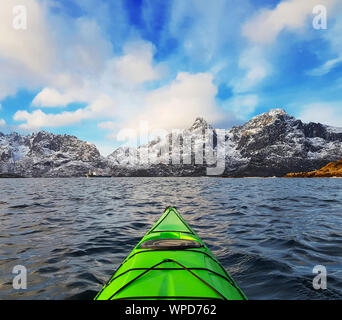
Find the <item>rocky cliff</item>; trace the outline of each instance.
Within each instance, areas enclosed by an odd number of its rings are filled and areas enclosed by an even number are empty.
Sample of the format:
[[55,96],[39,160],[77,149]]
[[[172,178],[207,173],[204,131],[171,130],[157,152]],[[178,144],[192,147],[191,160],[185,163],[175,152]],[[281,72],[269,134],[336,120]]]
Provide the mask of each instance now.
[[[289,172],[311,171],[319,168],[332,161],[336,161],[342,158],[342,128],[336,128],[318,123],[305,123],[289,115],[283,109],[274,109],[255,117],[243,125],[234,127],[228,130],[220,130],[221,136],[223,131],[224,137],[224,172],[218,175],[229,176],[283,176]],[[219,130],[211,127],[204,119],[198,118],[192,127],[179,133],[180,139],[181,155],[187,159],[192,159],[191,164],[182,162],[178,164],[172,163],[172,155],[171,140],[179,138],[171,134],[163,139],[158,139],[136,149],[132,148],[121,148],[115,151],[108,157],[112,170],[113,175],[136,175],[159,176],[167,175],[191,176],[206,175],[207,163],[196,164],[195,158],[206,145],[212,145],[214,158],[217,157],[218,147],[222,147],[222,140],[218,139]],[[160,151],[164,148],[168,148],[169,153]],[[191,143],[184,144],[191,139]],[[154,160],[149,162],[148,157]],[[202,133],[210,133],[206,136]]]
[[56,135],[42,131],[27,136],[14,133],[7,135],[0,133],[0,173],[7,174],[15,174],[27,177],[59,177],[82,176],[90,170],[107,167],[107,160],[101,156],[95,145],[80,140],[73,136],[65,135]]
[[[289,115],[283,109],[276,109],[255,117],[242,126],[233,128],[227,132],[228,138],[240,153],[243,158],[247,160],[245,165],[241,166],[231,173],[235,175],[268,176],[282,176],[289,172],[295,172],[315,170],[332,161],[336,161],[342,158],[342,129],[332,127],[318,123],[305,123]],[[227,173],[230,173],[230,169],[229,164],[227,166]]]

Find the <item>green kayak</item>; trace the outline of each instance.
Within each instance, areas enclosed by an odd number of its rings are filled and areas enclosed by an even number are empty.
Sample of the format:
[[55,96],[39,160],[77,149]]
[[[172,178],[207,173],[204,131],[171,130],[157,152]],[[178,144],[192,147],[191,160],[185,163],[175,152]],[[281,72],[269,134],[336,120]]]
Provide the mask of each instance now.
[[198,236],[185,221],[175,208],[169,207],[157,222],[122,263],[109,281],[96,296],[94,300],[155,300],[168,299],[172,300],[195,299],[247,300],[244,294],[220,263]]

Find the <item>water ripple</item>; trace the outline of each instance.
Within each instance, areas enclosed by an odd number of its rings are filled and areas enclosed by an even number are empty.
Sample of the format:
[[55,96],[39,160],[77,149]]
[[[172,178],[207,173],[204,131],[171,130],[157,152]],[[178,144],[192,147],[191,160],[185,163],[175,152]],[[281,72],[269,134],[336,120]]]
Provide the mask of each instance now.
[[[75,179],[0,179],[0,222],[1,226],[0,243],[0,299],[92,299],[144,234],[157,220],[165,208],[170,205],[176,206],[188,222],[198,233],[238,283],[250,299],[342,299],[342,185],[339,179],[292,180],[288,179],[227,179],[205,178],[136,178],[90,179],[79,178]],[[12,289],[13,267],[18,264],[25,265],[28,270],[28,290],[19,292]],[[326,266],[328,273],[328,290],[315,291],[312,286],[312,268],[318,264]]]

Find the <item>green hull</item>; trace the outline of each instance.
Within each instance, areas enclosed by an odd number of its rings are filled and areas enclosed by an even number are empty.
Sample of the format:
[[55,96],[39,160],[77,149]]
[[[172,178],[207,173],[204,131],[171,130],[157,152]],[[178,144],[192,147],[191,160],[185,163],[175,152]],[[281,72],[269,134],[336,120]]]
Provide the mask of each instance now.
[[174,207],[169,207],[149,232],[143,238],[123,262],[109,281],[97,295],[94,300],[119,300],[154,299],[159,300],[164,299],[211,299],[234,300],[246,300],[245,295],[211,252],[198,236],[184,220]]

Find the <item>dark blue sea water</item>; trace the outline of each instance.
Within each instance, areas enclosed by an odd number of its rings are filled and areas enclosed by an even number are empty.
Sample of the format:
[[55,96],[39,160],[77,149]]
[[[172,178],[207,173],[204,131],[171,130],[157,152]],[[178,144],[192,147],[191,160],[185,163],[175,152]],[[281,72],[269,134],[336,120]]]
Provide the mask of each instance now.
[[[155,223],[168,205],[175,206],[231,274],[249,299],[342,299],[342,179],[280,179],[158,178],[112,178],[94,179],[78,178],[74,179],[0,179],[0,299],[92,299],[149,228]],[[312,281],[315,275],[311,272],[316,265],[324,265],[328,272],[327,289],[318,291],[313,288]],[[26,290],[14,290],[12,284],[14,276],[12,270],[15,265],[25,265],[28,275]]]

